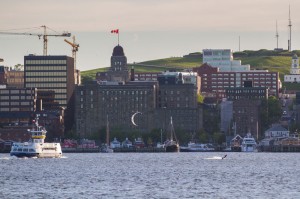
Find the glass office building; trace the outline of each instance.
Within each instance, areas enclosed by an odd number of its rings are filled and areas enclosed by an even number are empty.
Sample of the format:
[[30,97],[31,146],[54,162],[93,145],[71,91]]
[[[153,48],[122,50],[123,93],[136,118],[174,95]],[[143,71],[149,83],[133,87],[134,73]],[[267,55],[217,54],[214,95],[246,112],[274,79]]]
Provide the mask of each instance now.
[[25,88],[36,88],[40,91],[54,91],[54,101],[58,103],[60,107],[66,107],[73,94],[74,89],[75,85],[75,77],[76,72],[74,66],[74,60],[72,57],[64,56],[42,56],[30,55],[24,57],[24,84]]

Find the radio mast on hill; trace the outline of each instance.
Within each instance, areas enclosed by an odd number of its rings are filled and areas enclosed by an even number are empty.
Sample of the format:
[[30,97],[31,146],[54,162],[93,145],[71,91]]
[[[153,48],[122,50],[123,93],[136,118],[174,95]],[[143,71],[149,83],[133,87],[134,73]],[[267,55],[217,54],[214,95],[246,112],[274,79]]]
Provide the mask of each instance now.
[[291,28],[292,26],[290,12],[290,4],[289,6],[289,26],[288,24],[289,30],[289,34],[288,47],[288,51],[291,51]]
[[278,41],[279,37],[277,25],[277,19],[276,22],[276,33],[275,38],[276,36],[277,44],[276,49],[278,49]]

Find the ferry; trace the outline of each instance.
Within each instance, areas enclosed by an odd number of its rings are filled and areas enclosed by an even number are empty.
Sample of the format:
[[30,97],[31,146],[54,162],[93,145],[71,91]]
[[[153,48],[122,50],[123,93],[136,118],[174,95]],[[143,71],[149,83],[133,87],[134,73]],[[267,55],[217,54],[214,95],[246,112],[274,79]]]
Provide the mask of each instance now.
[[35,122],[35,126],[31,129],[28,129],[28,132],[31,133],[31,139],[27,142],[14,142],[12,145],[10,153],[11,156],[22,157],[28,157],[47,158],[59,158],[62,156],[62,152],[60,143],[45,143],[44,141],[46,137],[46,133],[47,133],[46,129],[38,124],[38,117]]

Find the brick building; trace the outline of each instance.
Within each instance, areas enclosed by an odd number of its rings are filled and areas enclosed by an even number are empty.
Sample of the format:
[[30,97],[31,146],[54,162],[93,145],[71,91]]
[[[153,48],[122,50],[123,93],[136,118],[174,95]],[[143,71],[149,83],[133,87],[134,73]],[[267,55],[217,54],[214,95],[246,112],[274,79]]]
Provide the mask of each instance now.
[[209,65],[205,63],[201,66],[193,69],[193,71],[198,73],[201,78],[201,91],[204,96],[210,97],[214,97],[220,100],[226,96],[226,88],[234,88],[243,87],[244,81],[250,81],[253,83],[253,87],[268,87],[268,95],[273,95],[278,97],[280,85],[279,74],[278,72],[269,72],[265,70],[255,70],[236,72],[220,72],[218,68]]
[[[143,133],[150,132],[155,129],[165,129],[172,115],[175,130],[181,130],[185,133],[197,132],[202,126],[202,110],[197,104],[197,93],[198,89],[197,84],[192,83],[192,79],[184,81],[181,73],[167,74],[157,74],[158,81],[135,81],[134,73],[129,74],[129,72],[122,46],[115,46],[111,59],[111,67],[108,72],[104,73],[98,74],[98,81],[76,87],[75,96],[75,112],[76,132],[81,137],[86,137],[95,133],[106,127],[106,120],[108,115],[111,131],[115,130],[119,130],[123,132],[130,132],[135,131]],[[138,126],[131,123],[131,116],[137,111],[143,113],[138,115],[134,118]]]

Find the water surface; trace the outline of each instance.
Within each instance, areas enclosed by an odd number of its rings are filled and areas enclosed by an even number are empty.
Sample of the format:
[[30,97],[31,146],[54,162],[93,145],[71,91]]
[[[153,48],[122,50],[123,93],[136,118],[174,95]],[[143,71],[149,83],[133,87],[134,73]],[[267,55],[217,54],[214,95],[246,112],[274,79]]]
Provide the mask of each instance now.
[[220,159],[225,153],[209,152],[205,153],[198,152],[194,153],[116,153],[64,154],[64,158],[56,159],[19,158],[11,157],[7,154],[0,154],[0,198],[255,198],[300,198],[300,165],[300,153],[228,153],[225,159]]

